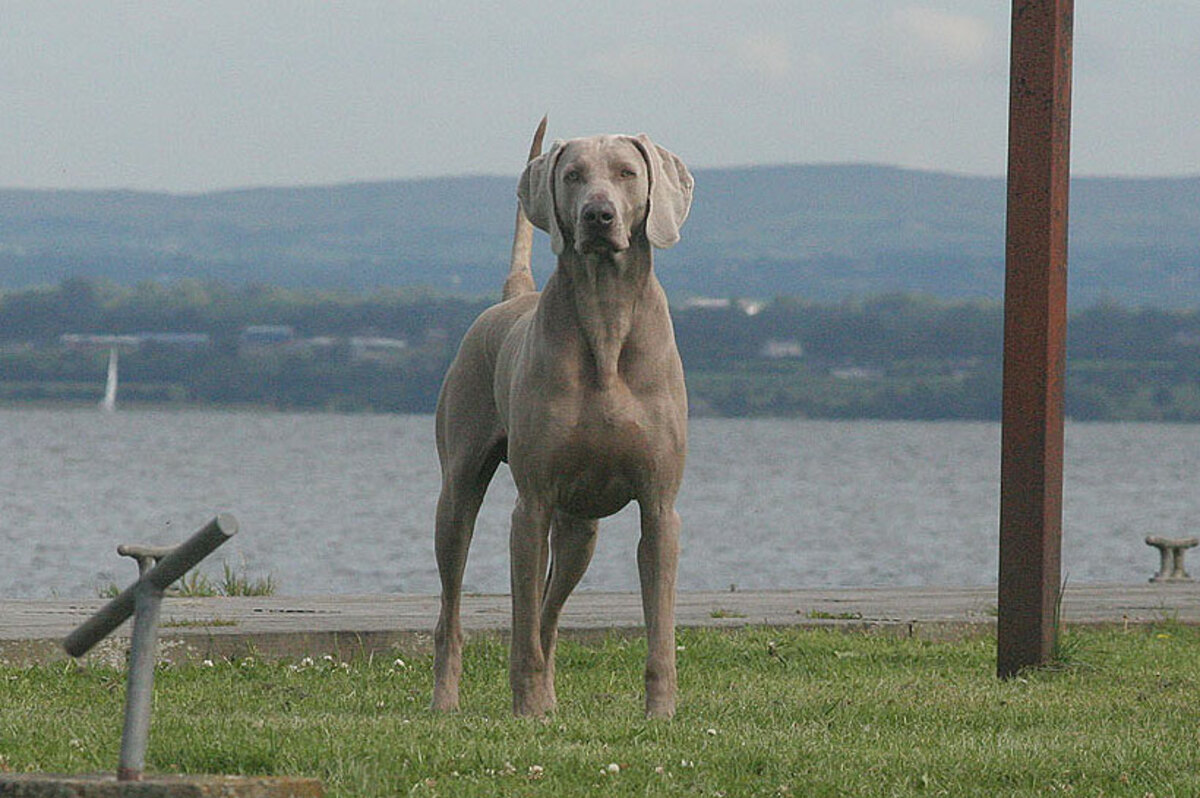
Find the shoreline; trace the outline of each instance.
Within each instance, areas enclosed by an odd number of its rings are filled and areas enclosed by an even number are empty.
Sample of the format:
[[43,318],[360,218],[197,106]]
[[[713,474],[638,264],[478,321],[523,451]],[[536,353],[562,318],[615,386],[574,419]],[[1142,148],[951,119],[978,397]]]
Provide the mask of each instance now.
[[[433,417],[435,411],[383,410],[369,408],[281,407],[265,404],[209,403],[185,401],[119,401],[115,413],[189,413],[322,416]],[[931,417],[863,416],[815,416],[780,414],[725,415],[701,411],[689,413],[689,421],[705,422],[710,421],[787,421],[844,424],[866,423],[877,424],[930,424],[1001,425],[1001,419],[949,416]],[[12,401],[0,399],[0,412],[38,411],[93,412],[100,418],[107,416],[99,408],[99,401],[22,400]],[[1065,423],[1079,426],[1130,425],[1200,428],[1200,419],[1194,420],[1126,418],[1076,418],[1064,416]]]
[[[429,652],[438,609],[437,596],[395,594],[185,598],[167,597],[163,604],[159,640],[160,657],[175,662],[244,657],[299,658],[327,653],[367,657],[399,650],[410,654]],[[679,593],[676,623],[678,627],[740,628],[748,626],[805,627],[909,637],[935,641],[993,634],[996,622],[996,587],[828,589]],[[1067,585],[1063,601],[1063,620],[1067,626],[1122,626],[1183,623],[1200,625],[1200,581],[1166,583]],[[73,600],[0,600],[0,664],[19,667],[65,661],[61,639],[107,602],[103,599]],[[636,593],[584,592],[575,594],[565,608],[560,627],[565,638],[584,639],[613,635],[641,636],[643,630],[640,599]],[[507,635],[511,602],[506,594],[464,596],[462,619],[467,635]],[[128,622],[84,658],[84,662],[122,664],[132,624]]]

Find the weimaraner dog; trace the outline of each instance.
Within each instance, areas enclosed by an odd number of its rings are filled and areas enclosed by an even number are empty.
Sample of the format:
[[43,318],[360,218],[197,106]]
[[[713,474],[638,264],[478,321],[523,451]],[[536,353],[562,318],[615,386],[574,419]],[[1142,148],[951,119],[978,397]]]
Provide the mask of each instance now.
[[[554,659],[558,620],[564,603],[585,572],[595,548],[598,521],[636,500],[640,509],[641,534],[637,558],[649,647],[645,672],[646,714],[665,718],[674,714],[676,686],[674,611],[680,523],[674,506],[685,461],[687,406],[684,378],[665,295],[653,271],[652,249],[675,245],[691,204],[693,179],[682,161],[644,136],[601,136],[557,142],[540,158],[540,129],[517,191],[520,203],[513,260],[502,302],[486,310],[469,330],[445,378],[437,408],[436,437],[443,478],[436,519],[436,552],[442,587],[440,615],[435,634],[434,709],[451,710],[458,706],[463,636],[459,619],[462,577],[475,520],[487,486],[500,461],[508,461],[518,494],[510,535],[513,626],[509,677],[516,715],[542,715],[555,707]],[[549,234],[558,265],[539,295],[529,268],[530,222]]]

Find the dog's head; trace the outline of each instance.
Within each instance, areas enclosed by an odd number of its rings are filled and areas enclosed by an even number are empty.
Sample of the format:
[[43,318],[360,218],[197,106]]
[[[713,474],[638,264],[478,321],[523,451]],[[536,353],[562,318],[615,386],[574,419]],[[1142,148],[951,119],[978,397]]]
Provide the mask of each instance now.
[[554,253],[561,254],[569,244],[577,253],[620,252],[628,248],[634,236],[644,235],[654,247],[667,248],[679,241],[679,231],[690,209],[694,181],[681,159],[642,136],[609,135],[555,142],[549,151],[528,163],[518,185],[518,198],[531,223],[550,234]]

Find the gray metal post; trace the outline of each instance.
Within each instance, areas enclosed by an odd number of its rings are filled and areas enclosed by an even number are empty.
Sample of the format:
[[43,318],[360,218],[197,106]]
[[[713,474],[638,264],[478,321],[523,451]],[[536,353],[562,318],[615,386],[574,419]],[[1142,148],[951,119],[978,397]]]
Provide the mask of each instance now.
[[[64,641],[64,647],[69,654],[79,658],[133,614],[134,618],[127,682],[124,723],[117,777],[119,781],[138,781],[142,779],[150,725],[159,618],[164,590],[237,532],[237,521],[229,514],[220,514],[186,541],[173,549],[138,546],[121,546],[117,551],[138,558],[140,578],[73,631]],[[159,559],[153,568],[146,567],[150,558]]]
[[120,625],[134,612],[136,591],[140,583],[148,582],[163,591],[237,532],[237,523],[233,516],[224,513],[217,516],[189,539],[175,548],[170,555],[163,557],[155,567],[147,572],[135,583],[109,602],[70,634],[63,643],[65,649],[72,657],[80,657]]
[[124,723],[117,775],[118,781],[142,781],[148,739],[153,697],[154,670],[156,661],[157,635],[163,590],[146,580],[139,580],[135,587],[135,609],[127,683]]

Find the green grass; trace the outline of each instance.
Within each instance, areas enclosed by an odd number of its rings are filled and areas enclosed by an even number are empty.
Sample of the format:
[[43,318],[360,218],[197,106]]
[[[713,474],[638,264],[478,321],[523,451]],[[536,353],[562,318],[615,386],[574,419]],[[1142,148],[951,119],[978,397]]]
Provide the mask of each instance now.
[[245,596],[258,597],[275,595],[276,587],[273,577],[251,578],[244,571],[236,571],[227,563],[223,563],[221,577],[215,582],[197,569],[184,576],[177,585],[182,596]]
[[[174,595],[185,597],[230,597],[239,596],[258,597],[271,596],[276,593],[277,587],[273,577],[250,578],[244,570],[238,572],[225,562],[222,566],[222,576],[215,580],[200,569],[193,569],[183,576],[170,588]],[[101,598],[114,598],[123,589],[114,583],[98,591]]]
[[[299,663],[233,662],[165,668],[159,671],[148,765],[150,771],[311,775],[323,779],[330,796],[522,796],[624,795],[777,796],[1190,796],[1200,794],[1200,630],[1171,624],[1109,631],[1071,630],[1071,661],[1004,682],[994,679],[994,642],[932,643],[826,630],[680,631],[680,709],[674,721],[647,721],[640,712],[643,644],[616,638],[589,644],[562,642],[559,663],[559,710],[546,721],[510,718],[506,648],[494,639],[468,645],[462,712],[444,717],[429,712],[429,658],[403,654],[341,664],[321,657]],[[124,680],[119,671],[61,665],[28,669],[0,668],[0,770],[59,772],[111,771],[117,759]]]
[[710,611],[709,616],[714,619],[729,619],[746,618],[745,614],[736,611],[723,608],[718,608]]
[[846,612],[836,613],[814,609],[807,612],[806,617],[810,619],[837,620],[859,620],[863,617],[861,613],[857,612]]

